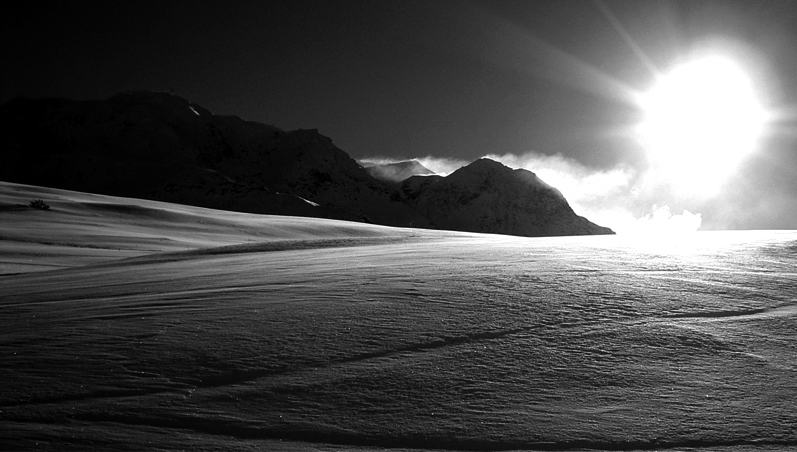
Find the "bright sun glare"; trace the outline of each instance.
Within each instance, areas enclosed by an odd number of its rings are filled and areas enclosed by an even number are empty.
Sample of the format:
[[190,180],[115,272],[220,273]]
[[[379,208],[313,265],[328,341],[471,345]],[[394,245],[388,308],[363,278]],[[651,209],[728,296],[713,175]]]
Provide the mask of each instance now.
[[736,166],[744,156],[753,151],[764,126],[764,114],[750,79],[744,71],[730,59],[718,56],[712,56],[691,61],[677,66],[660,78],[652,89],[643,98],[641,103],[645,114],[645,121],[638,127],[652,163],[657,170],[664,171],[671,182],[679,188],[705,192],[715,189]]

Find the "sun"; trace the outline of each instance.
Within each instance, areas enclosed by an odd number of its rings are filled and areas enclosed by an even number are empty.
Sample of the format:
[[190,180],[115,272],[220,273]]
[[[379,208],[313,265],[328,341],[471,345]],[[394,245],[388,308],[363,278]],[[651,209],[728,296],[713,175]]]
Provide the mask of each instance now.
[[652,89],[640,99],[645,118],[638,130],[655,170],[665,172],[670,181],[681,187],[703,192],[716,189],[743,158],[754,150],[763,129],[765,116],[750,78],[734,60],[719,56],[711,56],[689,61],[676,66],[659,78]]

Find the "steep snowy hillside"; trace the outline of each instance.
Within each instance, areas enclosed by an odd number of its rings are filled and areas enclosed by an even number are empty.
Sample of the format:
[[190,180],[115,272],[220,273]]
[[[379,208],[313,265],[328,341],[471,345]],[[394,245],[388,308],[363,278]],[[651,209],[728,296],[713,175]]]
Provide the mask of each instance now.
[[[155,201],[101,195],[1,182],[0,184],[0,276],[100,264],[121,259],[134,258],[155,253],[198,252],[210,248],[228,249],[255,244],[262,251],[335,244],[350,244],[354,241],[387,240],[430,235],[441,236],[457,233],[391,227],[346,221],[301,217],[244,214]],[[50,208],[41,211],[29,205],[33,199],[43,200]]]

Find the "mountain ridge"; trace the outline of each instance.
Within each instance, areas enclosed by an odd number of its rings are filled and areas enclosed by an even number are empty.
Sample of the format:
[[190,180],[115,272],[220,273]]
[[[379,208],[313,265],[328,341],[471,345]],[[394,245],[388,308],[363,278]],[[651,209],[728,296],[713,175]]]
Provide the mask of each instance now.
[[[286,131],[272,125],[242,119],[236,116],[216,115],[198,105],[173,94],[142,91],[121,92],[105,100],[76,101],[65,99],[14,99],[0,107],[0,143],[6,164],[0,168],[0,180],[112,195],[151,199],[235,211],[339,219],[389,225],[500,233],[529,236],[613,233],[575,215],[560,192],[527,174],[525,186],[506,166],[477,161],[464,173],[459,170],[444,178],[435,175],[407,190],[407,179],[388,182],[376,177],[314,128]],[[503,201],[502,197],[515,190],[528,202],[539,196],[557,200],[546,210]],[[465,208],[451,205],[451,192],[467,193],[477,202]],[[492,167],[477,183],[461,175],[475,174],[475,168]],[[419,165],[406,164],[396,169],[412,172],[426,169]],[[519,217],[505,209],[524,211]],[[456,222],[441,216],[444,211]]]

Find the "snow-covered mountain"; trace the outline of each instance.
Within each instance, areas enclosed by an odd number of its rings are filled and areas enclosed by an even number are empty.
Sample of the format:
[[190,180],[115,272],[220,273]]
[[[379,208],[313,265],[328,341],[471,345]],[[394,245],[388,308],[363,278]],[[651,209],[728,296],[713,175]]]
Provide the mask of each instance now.
[[526,236],[542,236],[612,234],[612,230],[597,225],[575,214],[561,193],[541,180],[532,172],[521,169],[514,170],[490,159],[482,158],[444,177],[437,179],[412,178],[428,184],[414,189],[409,183],[404,185],[413,205],[438,228],[474,232],[487,232]]
[[[399,184],[377,179],[317,130],[284,131],[276,127],[231,116],[214,115],[202,107],[172,94],[136,91],[119,94],[104,101],[75,101],[63,99],[16,99],[0,106],[0,150],[4,164],[0,166],[0,180],[96,193],[159,200],[235,211],[330,218],[397,226],[409,226],[536,236],[541,235],[600,234],[612,232],[575,215],[559,192],[541,182],[531,172],[511,170],[495,162],[482,159],[444,178],[438,176],[412,177]],[[419,167],[410,164],[403,167],[407,174],[418,174]]]

